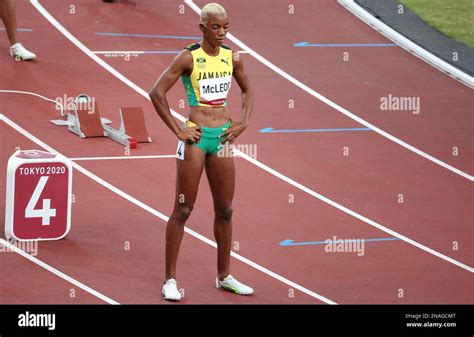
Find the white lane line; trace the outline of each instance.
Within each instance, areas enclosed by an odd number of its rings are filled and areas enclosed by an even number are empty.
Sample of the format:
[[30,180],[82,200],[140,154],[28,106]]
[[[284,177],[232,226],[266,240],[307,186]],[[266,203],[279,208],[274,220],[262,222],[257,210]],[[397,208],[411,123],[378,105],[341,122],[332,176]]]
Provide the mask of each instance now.
[[[70,283],[81,289],[102,300],[110,304],[121,304],[117,302],[77,280],[65,274],[57,269],[42,261],[32,256],[21,249],[12,244],[5,240],[0,238],[0,243],[6,247],[10,250],[17,253],[21,256],[29,260],[35,264],[41,267]],[[1,119],[2,116],[0,114],[0,121]]]
[[[291,184],[301,190],[341,210],[342,211],[355,217],[376,228],[388,233],[391,232],[397,234],[395,236],[406,242],[431,254],[471,272],[474,272],[474,269],[461,262],[455,260],[428,247],[418,243],[379,224],[319,194],[315,192],[303,185],[287,177],[275,170],[246,155],[239,151],[235,151],[235,153],[269,173]],[[150,101],[148,93],[120,73],[104,61],[94,54],[82,43],[70,33],[53,17],[39,4],[37,0],[30,0],[37,10],[57,29],[74,44],[87,55],[109,72],[138,93]],[[173,116],[183,122],[187,119],[175,111],[170,109]]]
[[[50,152],[56,154],[69,161],[74,168],[101,185],[130,202],[167,222],[170,219],[166,215],[140,201],[84,168],[78,164],[72,161],[56,150],[33,135],[4,115],[0,114],[0,121],[3,121],[18,132],[26,137],[33,142]],[[337,303],[284,277],[248,259],[236,253],[232,252],[231,254],[233,257],[271,277],[325,303],[330,304],[337,304]],[[189,234],[215,248],[217,248],[217,244],[213,241],[185,226],[185,231]]]
[[105,160],[117,160],[138,159],[157,159],[172,158],[176,158],[176,155],[151,155],[149,156],[127,156],[107,157],[87,157],[69,158],[70,160],[77,161],[86,161]]
[[374,227],[382,231],[400,239],[426,252],[462,268],[470,272],[474,272],[474,268],[441,253],[405,236],[386,227],[364,216],[359,214],[340,204],[314,191],[271,168],[236,149],[233,150],[235,154],[242,157],[251,162],[255,165],[274,175],[284,181],[291,185],[340,210]]
[[[256,59],[279,75],[286,79],[303,90],[331,107],[363,125],[371,129],[386,138],[419,155],[446,169],[459,175],[471,181],[474,181],[474,176],[452,166],[401,140],[352,113],[314,90],[287,73],[263,57],[240,40],[230,33],[228,33],[227,37],[240,48],[246,51]],[[192,0],[183,1],[197,13],[200,14],[201,10]]]

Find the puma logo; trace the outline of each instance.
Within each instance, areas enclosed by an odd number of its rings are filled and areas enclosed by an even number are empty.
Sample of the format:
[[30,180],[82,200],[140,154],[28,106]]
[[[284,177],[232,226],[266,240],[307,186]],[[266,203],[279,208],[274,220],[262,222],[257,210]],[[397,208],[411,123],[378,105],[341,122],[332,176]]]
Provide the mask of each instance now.
[[221,59],[221,62],[223,62],[227,64],[229,67],[229,65],[228,61],[227,61],[223,59]]

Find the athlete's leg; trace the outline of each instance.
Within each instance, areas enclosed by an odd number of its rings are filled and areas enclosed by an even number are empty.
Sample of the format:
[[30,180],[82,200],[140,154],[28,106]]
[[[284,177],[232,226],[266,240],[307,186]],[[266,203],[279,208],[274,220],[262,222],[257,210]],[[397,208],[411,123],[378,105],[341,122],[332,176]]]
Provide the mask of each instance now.
[[8,38],[10,42],[10,54],[18,60],[32,60],[36,58],[35,54],[25,48],[22,44],[18,42],[16,33],[17,29],[16,17],[15,12],[15,4],[13,0],[0,0],[0,16],[4,23]]
[[17,27],[15,11],[15,5],[13,0],[0,0],[0,15],[4,23],[6,32],[11,45],[17,44],[17,40],[16,33]]
[[214,222],[214,233],[218,248],[218,259],[217,263],[218,273],[218,278],[221,280],[229,275],[230,271],[230,255],[232,240],[232,202],[234,194],[235,184],[235,171],[233,158],[229,156],[221,156],[217,155],[211,155],[206,157],[206,172],[213,198],[215,215]]
[[197,193],[200,179],[203,169],[205,161],[205,153],[200,149],[193,145],[186,144],[184,155],[184,160],[177,159],[176,197],[173,212],[167,224],[166,233],[166,261],[165,280],[172,278],[176,278],[176,265],[179,251],[184,231],[184,226],[186,221],[189,217],[193,208]]

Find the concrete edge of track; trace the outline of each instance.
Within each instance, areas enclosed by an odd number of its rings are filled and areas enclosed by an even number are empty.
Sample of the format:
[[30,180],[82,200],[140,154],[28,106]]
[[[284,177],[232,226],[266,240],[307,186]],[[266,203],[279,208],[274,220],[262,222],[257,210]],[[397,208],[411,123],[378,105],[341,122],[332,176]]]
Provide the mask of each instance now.
[[365,23],[399,45],[406,50],[427,63],[469,87],[474,89],[474,78],[468,74],[453,66],[441,59],[407,38],[377,18],[360,6],[353,0],[338,0],[339,5],[340,4]]

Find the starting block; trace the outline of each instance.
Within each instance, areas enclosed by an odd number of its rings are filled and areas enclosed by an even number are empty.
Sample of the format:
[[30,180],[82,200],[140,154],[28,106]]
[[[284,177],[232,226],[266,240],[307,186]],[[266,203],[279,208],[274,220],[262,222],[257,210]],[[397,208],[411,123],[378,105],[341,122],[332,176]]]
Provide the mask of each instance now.
[[67,126],[69,131],[77,135],[82,138],[99,137],[107,137],[131,149],[135,149],[138,143],[148,142],[152,142],[147,130],[145,122],[143,109],[139,107],[130,107],[120,108],[121,125],[118,130],[110,126],[112,122],[106,118],[101,117],[97,103],[91,100],[89,96],[82,94],[75,98],[74,112],[70,113],[65,113],[65,119],[50,120],[53,124],[61,126]]
[[142,143],[146,142],[151,143],[152,141],[148,133],[145,122],[143,109],[139,107],[124,107],[120,109],[121,122],[120,131],[129,135],[136,139],[138,143]]

